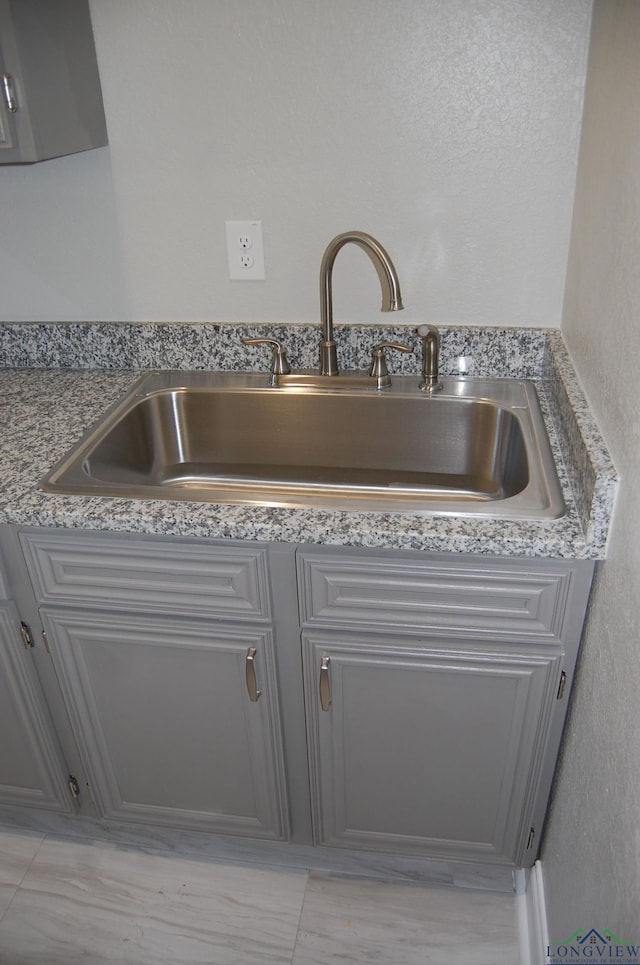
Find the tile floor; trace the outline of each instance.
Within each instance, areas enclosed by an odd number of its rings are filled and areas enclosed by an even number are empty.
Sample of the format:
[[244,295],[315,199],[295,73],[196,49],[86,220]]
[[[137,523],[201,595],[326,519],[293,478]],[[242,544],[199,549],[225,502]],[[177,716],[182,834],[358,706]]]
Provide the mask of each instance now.
[[285,868],[150,851],[41,834],[0,829],[0,962],[7,965],[163,965],[229,965],[353,963],[479,965],[518,965],[518,946],[514,900],[511,895],[434,885],[396,883]]

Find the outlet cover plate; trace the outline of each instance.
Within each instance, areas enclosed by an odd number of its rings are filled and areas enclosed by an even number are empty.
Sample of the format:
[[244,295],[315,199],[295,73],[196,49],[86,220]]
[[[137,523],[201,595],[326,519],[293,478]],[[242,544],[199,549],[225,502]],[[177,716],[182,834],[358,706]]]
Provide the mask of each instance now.
[[249,220],[245,221],[225,221],[226,238],[229,279],[241,281],[265,281],[265,273],[264,252],[262,230],[262,222],[258,220]]

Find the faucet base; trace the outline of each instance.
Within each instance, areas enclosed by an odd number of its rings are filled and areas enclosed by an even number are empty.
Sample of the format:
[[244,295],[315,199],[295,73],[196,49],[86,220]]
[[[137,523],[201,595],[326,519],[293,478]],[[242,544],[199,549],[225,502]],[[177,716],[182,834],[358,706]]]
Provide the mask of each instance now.
[[320,375],[324,377],[329,376],[337,376],[339,372],[337,357],[337,343],[333,340],[323,340],[319,342],[320,358]]
[[443,389],[443,382],[436,381],[431,383],[427,382],[421,382],[419,385],[419,389],[424,392],[428,394],[433,394]]

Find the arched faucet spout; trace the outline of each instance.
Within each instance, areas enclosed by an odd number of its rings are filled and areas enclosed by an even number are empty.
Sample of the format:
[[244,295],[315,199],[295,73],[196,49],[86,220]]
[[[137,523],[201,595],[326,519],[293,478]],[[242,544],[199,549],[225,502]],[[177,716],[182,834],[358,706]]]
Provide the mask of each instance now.
[[392,261],[382,245],[370,235],[359,231],[350,231],[338,235],[329,243],[323,255],[320,271],[320,306],[322,337],[320,344],[320,374],[329,376],[338,375],[337,349],[333,334],[332,279],[333,264],[340,249],[349,243],[355,244],[365,251],[371,260],[379,277],[382,294],[382,311],[397,311],[403,308],[398,276]]

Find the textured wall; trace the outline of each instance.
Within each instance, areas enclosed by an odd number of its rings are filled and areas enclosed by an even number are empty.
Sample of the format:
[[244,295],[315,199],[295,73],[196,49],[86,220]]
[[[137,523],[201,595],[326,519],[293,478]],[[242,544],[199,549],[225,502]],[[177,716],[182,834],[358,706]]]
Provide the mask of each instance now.
[[[72,319],[312,321],[318,316],[318,271],[322,250],[334,234],[351,227],[372,231],[390,251],[400,273],[406,305],[403,322],[559,325],[567,256],[591,0],[270,0],[90,0],[110,134],[110,148],[26,168],[0,169],[0,319]],[[361,251],[344,250],[336,266],[336,319],[347,321],[379,321],[379,296],[372,268]],[[263,284],[227,281],[223,221],[248,217],[264,221],[267,279]]]
[[610,928],[622,941],[640,941],[640,570],[640,421],[638,401],[638,373],[640,369],[640,61],[640,4],[635,0],[596,0],[563,327],[564,334],[622,480],[607,561],[600,567],[565,751],[543,852],[551,941],[564,941],[578,928]]

